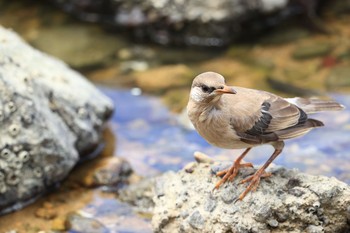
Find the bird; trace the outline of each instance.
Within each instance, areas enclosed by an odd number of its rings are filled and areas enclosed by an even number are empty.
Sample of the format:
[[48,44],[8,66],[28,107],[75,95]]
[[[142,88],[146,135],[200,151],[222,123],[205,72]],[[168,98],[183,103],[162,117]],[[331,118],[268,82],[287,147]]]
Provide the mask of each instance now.
[[199,74],[193,80],[187,106],[187,114],[194,127],[201,136],[210,144],[217,147],[227,149],[245,149],[243,153],[236,159],[230,168],[217,172],[216,175],[222,178],[216,184],[213,190],[218,189],[224,183],[228,181],[232,181],[237,175],[241,167],[253,167],[253,163],[242,163],[243,159],[253,147],[265,144],[268,144],[274,147],[274,151],[265,164],[258,169],[253,175],[246,178],[239,182],[240,184],[249,183],[244,192],[239,195],[238,200],[242,200],[251,191],[255,191],[260,183],[261,178],[268,177],[273,174],[264,171],[282,151],[285,145],[284,141],[304,135],[313,129],[324,126],[322,122],[316,119],[309,118],[309,114],[316,113],[322,111],[338,111],[344,109],[344,106],[332,100],[325,100],[314,98],[309,99],[300,97],[288,98],[284,98],[266,91],[226,85],[224,77],[218,73],[209,71]]

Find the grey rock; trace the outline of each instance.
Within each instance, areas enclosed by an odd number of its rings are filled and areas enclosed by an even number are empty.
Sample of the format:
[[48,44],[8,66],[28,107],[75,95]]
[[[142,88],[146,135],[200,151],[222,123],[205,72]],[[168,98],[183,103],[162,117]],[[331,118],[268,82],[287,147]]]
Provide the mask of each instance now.
[[133,206],[137,207],[137,210],[144,213],[152,213],[153,211],[154,204],[153,199],[154,194],[155,196],[155,186],[156,182],[154,178],[146,178],[137,183],[127,186],[123,189],[119,191],[119,193],[118,197],[120,201],[126,202],[132,205]]
[[79,27],[72,25],[73,26],[56,27],[39,31],[39,35],[37,37],[32,43],[38,49],[56,57],[62,60],[74,68],[84,68],[106,64],[117,51],[125,45],[115,36],[104,34],[98,28],[84,27]]
[[0,120],[1,124],[0,131],[0,212],[4,213],[12,210],[11,206],[20,207],[66,177],[69,172],[78,161],[86,155],[97,149],[101,142],[101,132],[104,123],[110,116],[113,110],[112,102],[98,91],[94,86],[85,80],[83,76],[68,68],[63,62],[42,53],[30,47],[13,32],[0,27]]
[[105,227],[102,223],[95,219],[82,216],[78,214],[72,213],[67,218],[66,223],[68,227],[69,230],[73,232],[77,232],[96,233],[108,233],[110,232],[107,227]]
[[181,44],[201,46],[224,46],[234,39],[242,37],[242,35],[251,37],[264,29],[271,27],[278,24],[291,16],[303,14],[309,16],[313,21],[316,14],[316,9],[322,2],[317,0],[307,4],[301,1],[279,0],[252,0],[248,1],[234,0],[220,0],[214,1],[194,0],[190,1],[176,0],[145,0],[141,1],[111,0],[102,0],[97,2],[93,0],[51,0],[66,11],[85,21],[107,23],[116,27],[125,27],[132,29],[132,34],[138,38],[143,39],[148,39],[160,44]]
[[336,67],[332,69],[329,75],[326,80],[326,84],[328,89],[334,91],[343,89],[348,88],[349,90],[350,84],[350,67],[348,66],[343,66],[339,67]]
[[268,225],[274,228],[278,227],[279,223],[276,219],[269,219],[267,222]]
[[[155,204],[152,225],[155,232],[251,232],[255,233],[268,232],[282,233],[287,232],[336,232],[350,232],[349,216],[350,196],[350,186],[335,179],[322,176],[314,176],[301,173],[297,171],[279,168],[270,170],[274,176],[262,180],[257,190],[248,194],[243,201],[227,201],[225,196],[236,197],[244,191],[247,186],[236,184],[244,178],[240,172],[235,181],[224,184],[216,192],[211,191],[219,178],[212,173],[208,164],[198,163],[192,174],[182,170],[177,173],[169,172],[156,179],[167,180],[161,184],[163,192],[161,196],[155,195],[153,199]],[[178,206],[175,201],[185,195],[187,201]],[[302,190],[301,194],[295,195],[295,189]],[[212,182],[207,182],[210,178]]]
[[207,198],[206,200],[208,200],[205,203],[204,209],[209,212],[213,212],[217,205],[217,201],[216,200],[213,196],[213,195],[210,194]]
[[328,54],[332,51],[332,45],[327,43],[312,43],[314,44],[302,45],[301,45],[295,48],[295,49],[292,53],[293,58],[298,59],[307,59],[322,56],[324,56]]
[[198,210],[194,211],[196,212],[193,212],[191,216],[190,216],[188,221],[189,221],[190,226],[196,229],[200,229],[199,230],[203,228],[204,224],[204,220],[202,216]]
[[307,233],[323,233],[325,232],[323,227],[321,226],[319,226],[311,225],[307,227],[306,230]]

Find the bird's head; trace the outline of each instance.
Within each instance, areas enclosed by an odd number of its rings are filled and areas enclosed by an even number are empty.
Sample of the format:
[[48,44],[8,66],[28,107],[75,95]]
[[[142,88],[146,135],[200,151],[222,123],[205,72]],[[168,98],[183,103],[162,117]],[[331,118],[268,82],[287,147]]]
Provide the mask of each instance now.
[[214,102],[218,101],[223,94],[236,94],[236,92],[233,88],[226,85],[225,80],[223,76],[217,73],[213,72],[206,72],[200,74],[194,78],[191,89],[190,95],[190,99],[195,102],[201,102],[205,103]]

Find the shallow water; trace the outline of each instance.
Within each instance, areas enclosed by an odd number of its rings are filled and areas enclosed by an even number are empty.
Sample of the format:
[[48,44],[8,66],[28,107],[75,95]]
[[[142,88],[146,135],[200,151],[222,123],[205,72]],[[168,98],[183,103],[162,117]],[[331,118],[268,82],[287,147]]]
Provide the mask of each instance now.
[[[134,96],[127,90],[101,88],[104,93],[114,100],[116,110],[111,121],[112,129],[117,137],[116,143],[117,147],[115,154],[126,158],[139,174],[150,176],[164,171],[181,169],[185,164],[194,160],[192,155],[196,151],[200,151],[218,159],[227,160],[232,160],[239,155],[240,150],[230,150],[220,149],[210,145],[195,131],[186,129],[178,121],[179,116],[169,112],[159,99],[147,95]],[[288,140],[285,148],[281,155],[273,163],[290,168],[296,168],[301,171],[319,175],[334,176],[345,182],[350,183],[350,176],[348,172],[350,165],[350,96],[337,94],[331,96],[348,108],[340,112],[318,113],[312,117],[325,122],[325,127],[314,130],[300,138]],[[246,159],[256,165],[263,164],[268,158],[272,152],[272,146],[261,146],[253,149]]]
[[[3,25],[12,28],[38,49],[59,57],[73,67],[85,73],[90,80],[110,86],[126,87],[137,86],[146,91],[145,87],[135,81],[136,71],[147,72],[149,76],[159,80],[166,75],[179,72],[174,64],[181,64],[194,73],[210,70],[221,72],[234,83],[247,87],[271,90],[272,86],[277,90],[293,94],[310,94],[315,88],[318,93],[327,90],[337,91],[348,85],[335,83],[333,89],[327,83],[328,74],[339,66],[345,68],[346,74],[350,68],[350,55],[348,17],[340,17],[324,19],[328,27],[339,31],[330,35],[312,35],[304,28],[299,28],[300,35],[295,37],[295,32],[287,28],[270,36],[270,45],[258,41],[251,45],[233,45],[226,51],[189,50],[189,48],[171,48],[133,43],[119,34],[115,35],[106,32],[96,25],[82,24],[68,17],[58,10],[41,2],[29,1],[16,1],[12,3],[1,0],[2,6],[0,20]],[[225,150],[211,146],[194,131],[186,129],[179,121],[179,115],[173,113],[159,100],[165,96],[134,95],[129,89],[115,89],[100,87],[103,92],[114,100],[116,110],[109,124],[115,136],[116,149],[113,155],[126,158],[131,164],[138,175],[151,176],[170,170],[180,170],[186,163],[194,161],[193,152],[200,151],[217,159],[233,161],[241,152],[240,150]],[[297,169],[312,174],[334,176],[350,185],[350,95],[330,95],[348,108],[341,112],[316,114],[315,118],[322,120],[326,126],[312,131],[303,137],[287,141],[283,153],[273,162],[277,165]],[[150,220],[136,214],[130,206],[117,200],[113,194],[106,195],[99,189],[91,189],[75,190],[69,186],[66,191],[61,189],[56,192],[57,199],[49,196],[44,197],[34,204],[20,211],[0,219],[0,232],[4,231],[2,221],[6,217],[6,229],[19,229],[18,232],[34,232],[51,229],[51,222],[37,218],[34,211],[48,200],[61,208],[72,207],[69,211],[79,210],[86,215],[98,220],[112,232],[151,232]],[[325,42],[334,48],[331,53],[314,58],[296,60],[292,58],[293,51],[301,44],[309,46]],[[262,146],[253,149],[245,159],[256,165],[263,164],[273,151],[270,146]],[[276,36],[283,37],[287,31],[293,38],[281,43],[271,42]],[[277,77],[276,81],[284,81],[276,85],[268,84],[266,77],[272,75]],[[165,65],[170,65],[155,78],[152,68],[156,69]],[[188,87],[189,83],[179,88],[179,93]],[[65,194],[67,190],[75,192],[75,196]],[[32,231],[28,231],[22,225],[30,225]],[[162,90],[164,95],[173,94],[168,90]],[[67,46],[71,49],[65,54],[61,54]],[[69,201],[65,205],[58,200],[65,199]]]

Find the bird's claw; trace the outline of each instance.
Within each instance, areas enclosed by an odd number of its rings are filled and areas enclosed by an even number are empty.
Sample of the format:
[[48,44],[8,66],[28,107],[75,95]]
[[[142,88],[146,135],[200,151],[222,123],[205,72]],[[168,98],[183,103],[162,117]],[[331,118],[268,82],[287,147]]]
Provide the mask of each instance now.
[[273,174],[263,171],[262,172],[258,171],[253,175],[239,182],[239,184],[244,184],[242,183],[250,182],[248,186],[244,192],[239,196],[238,200],[241,200],[251,191],[255,192],[256,191],[258,186],[260,182],[260,179],[263,178],[269,177]]
[[240,167],[253,167],[253,164],[251,163],[240,163],[236,161],[232,166],[228,169],[223,170],[216,173],[216,176],[223,176],[221,180],[215,184],[214,190],[219,188],[222,184],[226,182],[227,180],[232,181],[237,175]]

